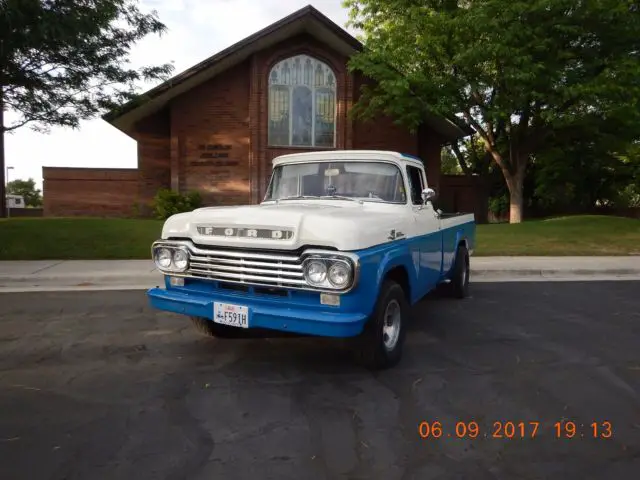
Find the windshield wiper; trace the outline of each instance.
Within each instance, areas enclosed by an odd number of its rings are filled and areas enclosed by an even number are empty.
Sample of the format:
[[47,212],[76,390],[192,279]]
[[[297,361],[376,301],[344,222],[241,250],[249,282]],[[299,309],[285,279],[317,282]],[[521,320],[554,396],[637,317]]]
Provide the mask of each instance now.
[[294,196],[290,196],[279,198],[274,201],[278,202],[284,200],[308,199],[314,199],[323,198],[319,196],[307,195],[296,195]]
[[322,196],[312,195],[296,195],[294,196],[290,196],[279,198],[275,200],[276,203],[280,201],[287,200],[310,199],[323,199],[327,198],[344,200],[355,201],[353,202],[363,203],[362,200],[356,199],[351,197],[336,195],[326,195]]
[[326,195],[320,198],[332,198],[344,200],[355,201],[353,202],[363,203],[362,200],[350,197],[337,195]]

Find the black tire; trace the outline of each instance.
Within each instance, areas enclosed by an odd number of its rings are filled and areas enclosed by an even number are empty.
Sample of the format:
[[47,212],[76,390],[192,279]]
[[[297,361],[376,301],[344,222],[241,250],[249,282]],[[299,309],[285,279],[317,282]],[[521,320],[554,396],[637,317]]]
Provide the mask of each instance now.
[[[369,369],[378,370],[394,367],[401,359],[405,336],[405,331],[409,313],[409,305],[404,291],[399,284],[391,280],[385,280],[380,291],[373,313],[366,323],[363,332],[357,337],[353,339],[353,352],[357,363]],[[390,308],[397,308],[392,305],[397,305],[399,312],[399,331],[396,338],[395,343],[385,345],[385,340],[390,338],[384,331],[386,316]]]
[[451,282],[450,285],[451,293],[453,297],[461,299],[468,296],[470,271],[469,266],[469,256],[467,248],[463,245],[460,245],[457,250],[452,273],[450,278]]
[[202,317],[191,316],[190,319],[197,330],[201,333],[207,336],[221,338],[240,338],[244,332],[241,329],[218,324],[209,319]]

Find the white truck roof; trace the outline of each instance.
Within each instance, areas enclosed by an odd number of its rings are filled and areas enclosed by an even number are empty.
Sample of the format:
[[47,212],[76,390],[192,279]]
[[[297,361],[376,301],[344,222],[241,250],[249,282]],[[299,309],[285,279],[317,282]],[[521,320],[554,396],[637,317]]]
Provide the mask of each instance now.
[[283,164],[292,164],[323,161],[389,161],[401,166],[408,164],[420,167],[424,167],[424,163],[417,157],[411,155],[393,151],[377,150],[330,150],[326,151],[317,151],[301,153],[287,154],[279,156],[273,159],[273,167]]

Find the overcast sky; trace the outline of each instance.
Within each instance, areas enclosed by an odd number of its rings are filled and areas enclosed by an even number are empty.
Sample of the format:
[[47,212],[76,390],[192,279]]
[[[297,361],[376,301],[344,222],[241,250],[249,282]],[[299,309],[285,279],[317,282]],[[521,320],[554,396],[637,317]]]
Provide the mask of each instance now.
[[[133,48],[131,59],[134,65],[159,64],[174,61],[176,74],[278,20],[307,5],[311,4],[343,28],[347,22],[348,12],[340,6],[342,0],[140,0],[140,6],[144,11],[157,10],[160,18],[168,28],[168,32],[161,37],[149,37]],[[5,136],[6,164],[15,168],[9,172],[9,180],[34,178],[38,186],[42,189],[42,166],[137,168],[136,142],[101,119],[83,122],[79,130],[52,128],[49,134],[36,133],[25,126]],[[13,119],[11,112],[6,112],[7,124]],[[145,85],[144,91],[156,85]]]

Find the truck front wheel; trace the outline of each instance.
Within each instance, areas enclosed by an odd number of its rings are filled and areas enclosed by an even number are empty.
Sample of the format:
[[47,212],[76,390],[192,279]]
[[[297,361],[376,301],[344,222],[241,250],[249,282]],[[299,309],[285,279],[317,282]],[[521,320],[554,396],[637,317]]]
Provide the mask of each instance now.
[[399,284],[391,280],[386,280],[383,284],[373,313],[365,325],[363,332],[353,340],[353,349],[356,361],[367,368],[376,370],[392,367],[400,361],[404,342],[406,322],[409,308],[405,292]]

